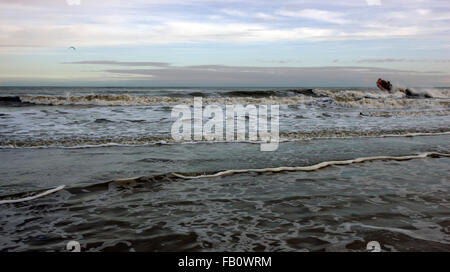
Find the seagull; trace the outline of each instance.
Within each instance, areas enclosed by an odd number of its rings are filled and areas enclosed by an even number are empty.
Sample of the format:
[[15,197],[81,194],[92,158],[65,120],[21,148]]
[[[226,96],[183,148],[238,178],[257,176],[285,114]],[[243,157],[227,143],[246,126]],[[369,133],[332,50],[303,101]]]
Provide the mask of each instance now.
[[75,50],[77,49],[73,46],[71,46],[67,49],[71,49]]

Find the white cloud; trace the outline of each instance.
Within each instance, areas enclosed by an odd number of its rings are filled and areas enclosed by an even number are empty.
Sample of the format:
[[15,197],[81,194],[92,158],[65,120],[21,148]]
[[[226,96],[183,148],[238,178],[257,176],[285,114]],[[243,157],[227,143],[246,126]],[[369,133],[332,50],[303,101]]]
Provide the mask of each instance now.
[[266,13],[259,12],[255,14],[254,13],[253,17],[258,19],[270,21],[273,21],[277,19],[275,16],[270,15]]
[[309,19],[317,21],[321,21],[326,22],[338,24],[344,24],[349,22],[348,20],[344,19],[344,14],[342,13],[330,11],[314,9],[289,10],[284,9],[279,11],[276,13],[282,16],[301,18]]
[[94,24],[83,24],[64,26],[54,26],[50,25],[40,26],[22,26],[4,25],[0,30],[0,43],[2,47],[27,46],[61,46],[65,47],[69,45],[80,46],[111,46],[133,44],[150,44],[184,42],[213,41],[233,42],[299,40],[304,39],[319,39],[333,36],[334,31],[324,28],[309,28],[273,29],[257,24],[230,23],[228,24],[176,21],[152,26],[144,25],[136,26],[132,29],[125,27]]
[[366,0],[367,4],[370,6],[380,6],[381,4],[381,0]]
[[227,15],[231,16],[244,17],[248,16],[249,15],[245,12],[237,10],[229,9],[224,9],[221,11]]
[[271,28],[262,24],[236,23],[216,23],[181,21],[173,21],[155,25],[136,25],[132,28],[126,25],[91,24],[61,25],[25,26],[3,25],[0,31],[0,47],[28,47],[33,46],[37,47],[98,46],[111,46],[141,44],[155,44],[209,41],[216,42],[270,42],[304,40],[316,41],[321,40],[335,40],[382,39],[404,37],[412,37],[427,34],[427,30],[416,26],[406,27],[369,26],[357,31],[345,31],[332,28],[318,27]]
[[276,20],[276,17],[272,15],[266,13],[260,12],[253,13],[251,12],[246,12],[238,10],[230,9],[223,9],[222,12],[227,15],[229,16],[236,17],[240,17],[250,19],[256,19],[268,21],[272,21]]
[[421,15],[423,16],[428,15],[432,12],[431,11],[430,9],[417,9],[416,12]]
[[[116,0],[106,2],[96,1],[83,1],[79,7],[68,7],[64,0],[0,0],[0,47],[51,46],[109,46],[141,44],[196,42],[208,41],[221,42],[261,42],[307,40],[338,40],[406,38],[436,38],[441,40],[440,44],[441,48],[446,46],[445,35],[450,29],[448,12],[440,1],[431,0],[426,2],[412,0],[402,7],[396,2],[382,3],[391,6],[389,10],[374,9],[366,6],[366,2],[358,0],[328,1],[327,10],[316,8],[300,9],[297,2],[289,1],[281,1],[274,6],[270,1],[254,0],[239,4],[240,9],[230,8],[217,11],[214,5],[206,5],[212,1],[200,0],[192,0],[182,2],[200,9],[198,13],[183,13],[166,7],[175,4],[180,4],[182,0],[165,1],[161,0],[131,0],[127,2]],[[224,6],[235,7],[228,1],[214,0]],[[309,7],[314,7],[315,1],[306,1]],[[285,4],[283,9],[276,11],[276,7]],[[398,0],[402,5],[407,0]]]

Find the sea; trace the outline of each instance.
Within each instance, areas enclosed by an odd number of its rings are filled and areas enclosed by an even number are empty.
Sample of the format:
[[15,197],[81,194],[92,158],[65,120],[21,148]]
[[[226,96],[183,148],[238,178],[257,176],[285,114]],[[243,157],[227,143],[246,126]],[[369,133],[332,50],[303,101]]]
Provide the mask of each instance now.
[[[381,251],[450,251],[450,88],[411,88],[409,92],[396,91],[388,93],[372,88],[301,88],[233,87],[171,88],[141,87],[0,87],[0,251],[67,251],[67,244],[72,240],[80,245],[81,251],[282,251],[368,251],[368,242],[378,242]],[[277,149],[269,152],[260,150],[260,143],[247,140],[175,140],[170,133],[175,120],[171,112],[176,105],[193,105],[194,98],[202,98],[203,107],[210,105],[279,105],[279,144]]]

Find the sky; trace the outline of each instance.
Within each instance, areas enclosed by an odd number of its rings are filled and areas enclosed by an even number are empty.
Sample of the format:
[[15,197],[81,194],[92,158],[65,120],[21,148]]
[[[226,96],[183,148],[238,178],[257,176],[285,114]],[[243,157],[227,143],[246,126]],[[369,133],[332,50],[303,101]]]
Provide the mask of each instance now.
[[411,86],[450,86],[450,6],[447,0],[345,0],[339,1],[285,0],[128,0],[0,0],[0,85],[37,86],[245,86],[313,87],[318,86],[353,87],[374,86],[379,76],[400,85]]

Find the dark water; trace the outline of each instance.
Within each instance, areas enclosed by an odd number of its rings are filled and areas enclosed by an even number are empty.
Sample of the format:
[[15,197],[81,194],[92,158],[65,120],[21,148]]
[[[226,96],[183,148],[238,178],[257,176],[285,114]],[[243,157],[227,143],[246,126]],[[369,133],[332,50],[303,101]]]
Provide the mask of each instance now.
[[[206,89],[30,88],[3,88],[0,92],[4,98],[0,107],[0,200],[16,199],[62,185],[66,186],[63,190],[31,201],[0,205],[0,251],[64,251],[68,241],[77,240],[85,251],[365,251],[368,241],[378,241],[384,251],[450,251],[450,157],[438,156],[403,161],[383,160],[328,167],[313,171],[245,173],[212,178],[182,179],[173,172],[193,176],[231,169],[256,169],[287,166],[307,166],[322,162],[376,156],[404,156],[429,152],[450,153],[450,119],[447,89],[416,90],[434,95],[406,97],[401,94],[380,94],[377,90],[354,89]],[[275,152],[261,152],[258,144],[235,142],[175,142],[170,140],[171,108],[176,103],[190,104],[193,96],[202,96],[205,103],[271,103],[280,105],[280,133],[283,140]]]

